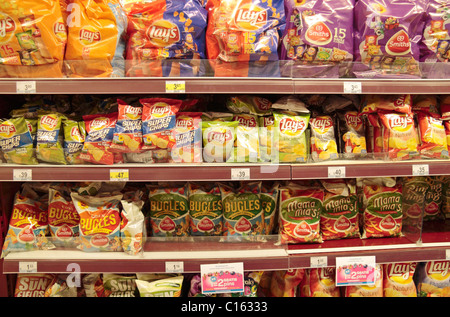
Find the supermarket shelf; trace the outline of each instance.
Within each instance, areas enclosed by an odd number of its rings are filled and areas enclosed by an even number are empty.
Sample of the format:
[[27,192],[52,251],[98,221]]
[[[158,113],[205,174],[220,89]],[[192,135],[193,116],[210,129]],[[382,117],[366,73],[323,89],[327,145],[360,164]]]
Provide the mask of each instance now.
[[[335,176],[341,178],[384,177],[394,177],[427,175],[450,175],[450,160],[420,160],[398,161],[370,160],[338,160],[332,161],[292,165],[292,180],[309,179],[323,179]],[[422,170],[419,169],[425,167],[424,174],[420,174]],[[332,174],[337,171],[339,174]]]
[[[41,164],[31,166],[6,164],[0,165],[0,181],[110,181],[114,171],[128,171],[128,179],[121,179],[135,182],[146,181],[220,181],[239,180],[239,175],[236,173],[243,170],[245,178],[253,180],[287,180],[291,179],[290,165],[254,164],[199,163],[197,164],[168,164],[136,164],[100,165],[78,165],[68,166]],[[27,173],[28,178],[22,179],[17,178],[18,171],[23,171]]]

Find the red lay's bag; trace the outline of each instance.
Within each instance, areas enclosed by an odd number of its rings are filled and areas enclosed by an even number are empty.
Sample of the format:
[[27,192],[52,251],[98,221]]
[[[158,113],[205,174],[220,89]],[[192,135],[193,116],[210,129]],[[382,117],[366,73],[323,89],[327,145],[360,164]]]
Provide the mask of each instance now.
[[417,115],[420,139],[420,143],[418,148],[420,153],[421,157],[426,158],[435,158],[440,159],[449,158],[447,143],[446,130],[445,132],[444,122],[440,119],[424,113],[420,112]]
[[118,100],[118,119],[116,124],[112,142],[111,145],[111,151],[115,152],[132,153],[137,153],[142,152],[143,141],[142,138],[142,107],[134,106],[129,105],[122,100]]

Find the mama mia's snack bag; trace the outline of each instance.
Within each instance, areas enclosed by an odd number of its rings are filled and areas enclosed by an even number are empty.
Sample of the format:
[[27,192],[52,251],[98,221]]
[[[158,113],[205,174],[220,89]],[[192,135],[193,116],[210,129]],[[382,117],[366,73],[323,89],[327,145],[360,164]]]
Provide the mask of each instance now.
[[123,55],[125,50],[125,33],[127,25],[126,17],[118,0],[74,0],[71,5],[72,11],[68,18],[69,20],[72,15],[78,17],[68,21],[68,41],[65,55],[66,71],[68,76],[73,77],[124,77],[125,73],[125,63]]
[[63,18],[59,1],[49,0],[5,0],[0,3],[0,41],[1,45],[0,54],[0,77],[45,78],[62,77],[62,62],[64,58],[64,51],[67,39],[66,27]]
[[157,0],[146,3],[142,2],[132,3],[126,6],[129,23],[127,32],[129,36],[127,47],[127,60],[131,61],[127,68],[127,76],[138,77],[196,76],[204,71],[200,60],[205,58],[205,31],[207,23],[207,12],[201,5],[199,1],[193,0]]
[[246,77],[279,76],[278,53],[279,40],[285,24],[284,1],[280,0],[265,1],[261,0],[209,0],[206,5],[208,12],[208,25],[206,33],[207,55],[217,77]]

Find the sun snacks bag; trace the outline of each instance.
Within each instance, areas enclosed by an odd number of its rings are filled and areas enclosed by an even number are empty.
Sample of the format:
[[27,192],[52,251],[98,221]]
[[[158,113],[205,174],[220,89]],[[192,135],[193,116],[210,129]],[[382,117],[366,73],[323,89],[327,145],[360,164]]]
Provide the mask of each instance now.
[[418,263],[413,262],[409,263],[396,263],[384,264],[383,267],[384,272],[383,276],[384,280],[383,283],[384,293],[384,297],[417,297],[417,293],[416,286],[413,279],[417,264]]
[[84,162],[80,157],[84,144],[86,136],[86,132],[85,125],[84,121],[78,121],[69,119],[63,120],[64,141],[63,145],[65,158],[68,164],[83,164]]
[[450,297],[450,261],[443,261],[440,260],[436,261],[430,261],[419,263],[416,270],[417,272],[415,277],[415,281],[417,286],[418,297]]
[[280,59],[293,61],[287,65],[292,66],[292,77],[340,77],[349,71],[349,64],[353,59],[353,16],[354,0],[327,1],[323,0],[303,1],[285,0],[286,26],[283,34],[280,55]]
[[136,284],[137,279],[135,274],[129,274],[131,275],[123,274],[116,274],[108,273],[103,275],[103,279],[104,291],[105,297],[138,297],[138,290]]
[[375,268],[375,285],[357,285],[345,286],[343,293],[345,297],[383,297],[384,294],[383,289],[383,267],[381,264],[377,264]]
[[71,5],[72,11],[68,16],[77,15],[76,19],[68,21],[68,41],[65,56],[66,73],[70,77],[124,77],[125,73],[125,63],[124,59],[125,43],[125,35],[127,24],[127,20],[124,12],[120,4],[119,0],[74,0]]
[[417,113],[418,126],[420,138],[420,142],[418,148],[420,155],[423,158],[448,159],[449,157],[446,132],[444,125],[444,121],[422,112]]
[[45,292],[50,285],[54,278],[54,274],[40,273],[20,273],[17,277],[14,294],[14,297],[44,297]]
[[426,9],[426,2],[422,0],[417,1],[401,0],[363,0],[355,2],[355,24],[354,36],[355,62],[353,72],[357,77],[372,78],[421,78],[421,73],[419,68],[420,50],[424,21],[424,13]]
[[62,129],[62,122],[67,118],[63,115],[58,113],[39,114],[38,118],[36,140],[37,141],[36,148],[36,158],[40,161],[58,164],[67,164],[64,153],[63,144],[64,131]]
[[176,115],[176,123],[175,128],[171,131],[175,140],[175,144],[172,149],[171,154],[171,161],[178,163],[190,163],[194,162],[197,163],[202,162],[202,117],[201,119],[202,113],[198,112],[178,112]]
[[133,153],[137,153],[142,152],[143,143],[142,132],[142,118],[143,108],[139,106],[132,106],[119,99],[118,102],[118,116],[114,131],[114,133],[110,148],[112,152]]
[[222,235],[223,229],[223,208],[220,187],[214,183],[208,183],[204,184],[200,183],[188,183],[189,195],[190,230],[192,236],[218,236]]
[[335,123],[332,116],[322,115],[324,116],[317,116],[310,118],[309,125],[310,123],[311,133],[310,141],[311,147],[311,157],[313,161],[320,161],[333,160],[338,158],[338,149],[336,140],[335,135]]
[[0,120],[0,146],[7,163],[27,165],[38,164],[38,162],[35,156],[35,150],[33,144],[33,139],[24,117],[18,117],[5,120]]
[[267,1],[257,0],[234,0],[230,1],[220,0],[208,0],[206,6],[208,13],[208,24],[206,32],[207,57],[210,61],[215,77],[276,77],[280,76],[278,50],[280,37],[285,24],[284,1],[278,0]]
[[339,287],[337,287],[335,282],[336,272],[334,267],[325,267],[323,268],[313,268],[305,270],[305,274],[303,279],[299,286],[300,292],[300,297],[340,297],[340,291]]
[[288,244],[318,242],[322,242],[322,236],[320,230],[320,214],[322,213],[323,205],[324,193],[323,189],[317,186],[304,186],[291,183],[287,186],[280,189],[280,206],[279,227],[281,243]]
[[339,147],[339,153],[342,153],[343,157],[347,159],[352,159],[364,157],[367,155],[367,148],[365,132],[365,120],[359,115],[357,111],[351,110],[343,112],[337,112],[338,120],[338,134],[340,139],[338,143]]
[[86,137],[80,158],[87,162],[97,164],[112,165],[115,160],[114,155],[111,151],[110,148],[114,133],[115,126],[117,121],[118,112],[107,114],[97,114],[82,116],[85,123],[86,131]]
[[127,76],[136,77],[167,77],[171,76],[182,77],[200,76],[205,73],[204,65],[200,60],[205,58],[205,32],[207,24],[207,13],[197,0],[158,0],[147,3],[139,2],[132,4],[126,8],[129,23],[127,33],[129,37],[127,47]]
[[73,202],[80,218],[79,232],[80,236],[79,242],[77,248],[83,251],[89,252],[110,251],[122,251],[120,236],[120,229],[121,219],[119,206],[122,195],[118,195],[102,197],[92,196],[83,196],[73,192],[71,195]]
[[120,228],[121,234],[121,244],[123,249],[125,253],[132,255],[136,255],[143,252],[143,248],[146,229],[145,226],[145,218],[142,209],[145,201],[139,200],[121,200],[122,209],[121,214],[122,219]]
[[148,187],[149,191],[150,220],[153,237],[175,237],[190,236],[190,219],[189,214],[188,191],[187,184],[176,186],[176,184],[165,185],[164,183],[159,185],[152,185]]
[[0,42],[2,45],[0,52],[0,73],[2,77],[23,78],[45,78],[62,77],[62,62],[64,58],[64,51],[67,39],[67,35],[59,1],[47,0],[38,1],[30,0],[4,0],[0,6]]

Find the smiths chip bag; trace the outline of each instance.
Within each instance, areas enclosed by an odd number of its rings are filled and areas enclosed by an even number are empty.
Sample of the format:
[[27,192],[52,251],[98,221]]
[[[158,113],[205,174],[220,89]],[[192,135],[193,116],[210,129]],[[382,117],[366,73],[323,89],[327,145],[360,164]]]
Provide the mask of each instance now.
[[33,146],[33,139],[26,121],[23,117],[19,117],[1,121],[0,122],[0,145],[7,163],[20,164],[38,164],[37,160],[35,156],[35,150]]
[[43,78],[62,77],[62,62],[64,58],[64,51],[67,38],[66,28],[63,18],[59,1],[49,0],[36,1],[34,0],[5,0],[0,3],[0,42],[1,46],[0,55],[0,74],[5,74],[6,77],[33,78]]
[[[125,14],[118,0],[74,0],[71,5],[72,11],[68,18],[68,41],[65,56],[66,73],[70,77],[124,77],[125,73],[125,63],[123,55],[125,50],[125,34],[127,23]],[[71,19],[72,15],[77,17]]]
[[209,0],[206,5],[208,12],[208,25],[206,33],[207,56],[214,70],[215,77],[242,77],[279,76],[278,49],[280,36],[285,24],[284,1],[280,0],[265,1],[261,0]]
[[132,3],[126,6],[129,23],[128,32],[127,59],[129,63],[127,67],[127,76],[138,77],[198,76],[204,73],[204,65],[200,60],[205,58],[205,31],[207,23],[207,15],[206,11],[197,0],[157,0],[148,3],[142,2]]

